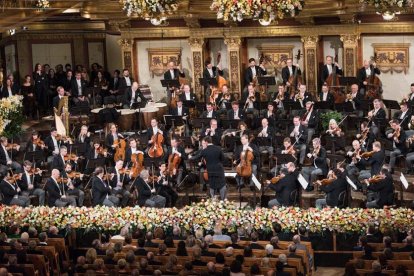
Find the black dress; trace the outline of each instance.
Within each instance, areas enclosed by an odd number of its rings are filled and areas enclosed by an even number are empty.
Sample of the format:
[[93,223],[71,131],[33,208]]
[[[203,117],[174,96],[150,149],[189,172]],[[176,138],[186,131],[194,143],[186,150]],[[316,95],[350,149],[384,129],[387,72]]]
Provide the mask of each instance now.
[[[22,85],[21,88],[21,93],[23,96],[23,103],[24,115],[30,117],[35,117],[37,108],[36,103],[35,93],[34,86],[32,85],[28,86]],[[33,94],[30,97],[29,94]]]

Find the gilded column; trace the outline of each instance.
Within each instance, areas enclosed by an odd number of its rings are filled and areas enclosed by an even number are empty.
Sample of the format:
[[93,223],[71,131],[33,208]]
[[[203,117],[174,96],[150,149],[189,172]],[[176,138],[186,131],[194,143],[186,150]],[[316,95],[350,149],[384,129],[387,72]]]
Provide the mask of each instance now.
[[199,79],[203,77],[202,75],[203,71],[203,51],[204,39],[202,38],[191,38],[191,36],[188,40],[190,46],[191,52],[191,57],[193,66],[192,85],[193,89],[194,87],[194,92],[197,96],[200,99],[204,99],[203,91],[202,87],[199,82]]
[[307,90],[316,96],[317,90],[317,80],[318,78],[317,73],[318,69],[317,56],[317,46],[319,38],[318,36],[306,36],[301,39],[303,43],[304,49],[304,67],[306,70],[305,79],[307,86]]
[[120,44],[122,55],[122,62],[123,68],[125,68],[129,69],[131,77],[132,76],[134,76],[134,70],[132,54],[133,50],[132,47],[134,46],[132,45],[133,41],[132,39],[119,39],[118,42],[119,46]]
[[227,45],[229,65],[229,77],[230,91],[234,93],[241,93],[242,88],[241,87],[241,78],[240,48],[242,41],[240,37],[229,37],[224,39],[224,43]]
[[359,35],[351,34],[340,35],[340,39],[343,43],[344,53],[344,63],[343,67],[344,71],[344,76],[348,77],[355,76],[356,76],[357,72],[358,65],[357,62],[357,51],[359,39],[360,39]]

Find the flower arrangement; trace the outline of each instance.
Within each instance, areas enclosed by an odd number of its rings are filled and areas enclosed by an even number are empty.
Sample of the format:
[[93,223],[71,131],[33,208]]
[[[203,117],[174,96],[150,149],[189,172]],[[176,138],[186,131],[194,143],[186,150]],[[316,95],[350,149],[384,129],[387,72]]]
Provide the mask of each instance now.
[[156,18],[162,18],[169,14],[171,14],[178,10],[178,5],[177,0],[119,0],[123,5],[123,10],[127,12],[127,16],[136,15],[143,18],[147,19]]
[[381,13],[388,12],[397,12],[401,11],[401,10],[409,7],[413,7],[414,1],[412,0],[360,0],[361,4],[373,6],[376,10],[376,11]]
[[49,0],[37,0],[35,7],[39,9],[37,10],[44,10],[51,7],[50,6]]
[[21,126],[24,120],[24,117],[22,111],[23,106],[22,101],[23,97],[19,95],[9,97],[0,99],[0,135],[5,136],[10,138],[17,135],[21,132]]
[[261,19],[268,20],[282,19],[287,16],[291,16],[294,17],[303,8],[304,2],[303,0],[241,0],[237,1],[231,0],[214,0],[210,8],[217,13],[217,19],[222,19],[227,22],[230,18],[234,21],[241,21],[245,18]]
[[135,207],[118,208],[101,206],[93,208],[81,207],[67,207],[63,208],[37,207],[26,208],[14,206],[0,206],[0,227],[6,227],[14,223],[27,226],[32,226],[43,230],[53,225],[61,229],[69,228],[77,229],[107,231],[117,231],[128,224],[131,228],[150,229],[161,227],[166,229],[176,226],[192,231],[201,228],[207,231],[213,230],[215,225],[219,224],[230,231],[234,231],[240,227],[270,232],[273,222],[279,222],[285,232],[295,232],[300,225],[306,226],[311,232],[335,231],[339,233],[352,233],[364,231],[368,225],[374,223],[381,229],[395,228],[401,231],[407,231],[414,227],[414,210],[402,208],[394,209],[365,209],[351,208],[345,209],[331,208],[319,209],[311,208],[306,210],[295,207],[283,207],[270,209],[266,208],[258,208],[254,210],[239,209],[234,202],[206,200],[181,209],[173,208],[166,208],[162,209]]

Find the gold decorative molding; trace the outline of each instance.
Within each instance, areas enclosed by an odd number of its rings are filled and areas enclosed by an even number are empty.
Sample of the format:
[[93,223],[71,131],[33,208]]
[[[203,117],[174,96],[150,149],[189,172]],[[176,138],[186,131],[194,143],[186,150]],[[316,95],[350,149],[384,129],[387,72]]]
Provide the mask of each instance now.
[[194,51],[192,52],[193,72],[193,83],[194,91],[198,97],[199,99],[203,99],[203,94],[202,87],[199,82],[198,80],[203,77],[202,76],[203,66],[202,52],[201,50],[199,51]]
[[359,42],[360,36],[355,34],[344,34],[340,36],[340,40],[343,42],[344,48],[355,47],[357,47]]
[[188,40],[189,46],[190,44],[191,51],[201,51],[203,47],[204,43],[204,39],[203,38],[191,37]]
[[344,71],[344,76],[355,76],[357,71],[357,50],[359,42],[360,36],[357,34],[342,34],[339,39],[343,42],[344,54],[344,63],[343,67]]
[[319,37],[317,36],[305,36],[301,38],[301,40],[305,49],[308,48],[316,48],[317,44],[318,40],[319,42]]
[[192,14],[188,14],[184,17],[184,21],[186,22],[187,27],[192,28],[200,28],[200,24],[199,19]]
[[229,50],[233,49],[234,50],[239,50],[241,45],[242,41],[240,37],[226,37],[228,38],[224,38],[224,42],[227,46]]
[[123,51],[131,51],[132,49],[132,45],[133,41],[131,39],[127,39],[123,38],[125,39],[118,39],[118,45],[120,45]]

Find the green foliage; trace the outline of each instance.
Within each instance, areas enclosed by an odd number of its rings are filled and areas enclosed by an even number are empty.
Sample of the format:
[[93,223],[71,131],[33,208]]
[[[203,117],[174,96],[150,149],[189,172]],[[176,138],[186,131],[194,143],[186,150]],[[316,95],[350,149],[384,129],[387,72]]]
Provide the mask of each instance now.
[[8,119],[11,121],[6,127],[4,130],[2,135],[7,137],[8,138],[14,138],[19,135],[22,131],[22,125],[25,119],[22,111],[22,107],[19,107],[18,110],[9,113]]
[[320,115],[322,126],[323,129],[326,130],[327,130],[329,126],[329,122],[331,119],[335,119],[338,124],[342,119],[343,118],[342,114],[336,111],[331,111],[329,112],[325,112]]

